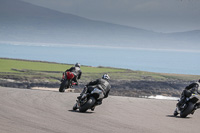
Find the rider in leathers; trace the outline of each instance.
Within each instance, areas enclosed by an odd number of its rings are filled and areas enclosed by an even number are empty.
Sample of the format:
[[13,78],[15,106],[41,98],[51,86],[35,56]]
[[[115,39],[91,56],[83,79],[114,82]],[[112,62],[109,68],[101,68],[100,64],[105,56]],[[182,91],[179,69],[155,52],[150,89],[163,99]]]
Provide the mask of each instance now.
[[72,79],[76,84],[77,86],[78,84],[78,80],[76,79],[80,79],[82,74],[82,72],[80,68],[80,64],[78,63],[76,63],[74,67],[70,67],[72,68],[66,70],[66,72],[69,71],[73,73],[74,74],[74,78]]
[[[107,98],[111,88],[111,86],[109,82],[110,76],[109,78],[108,74],[105,74],[102,76],[103,77],[94,81],[89,82],[84,88],[83,92],[81,93],[79,97],[76,98],[80,99],[84,94],[92,92],[94,89],[95,88],[97,88],[103,91],[104,97],[105,98]],[[102,100],[104,99],[99,100],[97,101],[97,105],[98,105],[102,104]],[[95,105],[91,110],[93,111],[95,107]]]

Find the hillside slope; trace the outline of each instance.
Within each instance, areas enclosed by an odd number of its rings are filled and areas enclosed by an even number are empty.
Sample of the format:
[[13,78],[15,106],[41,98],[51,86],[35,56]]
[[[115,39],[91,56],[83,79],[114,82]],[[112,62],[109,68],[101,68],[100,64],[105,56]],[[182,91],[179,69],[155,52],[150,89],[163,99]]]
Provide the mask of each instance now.
[[198,43],[200,40],[200,30],[188,32],[168,34],[158,33],[137,28],[108,23],[99,21],[92,20],[71,14],[63,13],[46,8],[38,6],[18,0],[0,0],[0,7],[0,43],[11,42],[19,44],[20,42],[39,43],[46,43],[50,45],[59,44],[66,45],[64,44],[97,45],[106,45],[115,46],[147,48],[174,49],[178,49],[195,50],[200,49]]

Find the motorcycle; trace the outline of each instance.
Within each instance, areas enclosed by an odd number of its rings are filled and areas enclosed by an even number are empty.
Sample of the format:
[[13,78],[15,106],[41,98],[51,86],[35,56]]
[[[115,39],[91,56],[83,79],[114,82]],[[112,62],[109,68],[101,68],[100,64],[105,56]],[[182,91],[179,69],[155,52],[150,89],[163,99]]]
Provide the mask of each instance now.
[[74,85],[75,85],[77,84],[72,81],[72,79],[76,76],[71,72],[67,72],[69,71],[65,72],[64,71],[62,78],[59,90],[59,92],[65,92],[66,89],[70,88]]
[[103,91],[97,88],[94,88],[93,91],[92,91],[89,93],[83,94],[80,99],[77,99],[75,105],[74,104],[73,109],[75,112],[78,108],[80,112],[85,112],[89,109],[91,109],[93,111],[95,106],[100,105],[102,102],[102,100],[104,97]]
[[176,109],[174,112],[174,116],[178,116],[176,115],[180,114],[180,117],[185,118],[190,114],[191,114],[193,115],[196,109],[200,108],[200,103],[198,102],[200,99],[200,95],[198,93],[194,93],[188,98],[186,98],[186,102],[184,104],[180,109],[180,111],[177,106]]

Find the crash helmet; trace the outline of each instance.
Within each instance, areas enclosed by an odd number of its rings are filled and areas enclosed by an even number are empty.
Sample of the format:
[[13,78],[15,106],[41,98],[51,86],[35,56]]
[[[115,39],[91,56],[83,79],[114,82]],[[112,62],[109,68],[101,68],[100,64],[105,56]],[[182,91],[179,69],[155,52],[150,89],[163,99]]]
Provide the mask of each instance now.
[[200,78],[197,83],[198,84],[197,89],[197,93],[200,94]]
[[197,88],[197,93],[200,94],[200,87]]
[[102,77],[102,79],[104,79],[109,80],[110,78],[108,74],[104,74]]
[[81,65],[79,64],[81,63],[76,63],[75,66],[75,67],[79,67],[79,69]]
[[200,78],[197,83],[196,81],[197,84],[196,89],[196,90],[199,95],[200,93]]

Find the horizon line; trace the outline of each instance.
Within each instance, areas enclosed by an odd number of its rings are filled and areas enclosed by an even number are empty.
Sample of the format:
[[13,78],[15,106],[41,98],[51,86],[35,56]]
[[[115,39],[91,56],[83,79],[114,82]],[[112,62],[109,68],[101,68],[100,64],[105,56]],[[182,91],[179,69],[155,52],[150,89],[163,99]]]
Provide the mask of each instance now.
[[200,53],[200,50],[196,50],[190,49],[191,50],[185,49],[172,49],[156,48],[145,48],[139,47],[123,46],[125,47],[121,46],[105,45],[83,44],[78,44],[56,43],[47,43],[31,42],[25,42],[9,41],[0,41],[0,44],[9,45],[14,45],[18,46],[16,45],[23,46],[33,46],[50,47],[77,47],[94,48],[99,48],[116,49],[124,49],[131,50],[129,49],[134,50],[141,50],[156,51],[160,51],[177,52],[191,52]]

